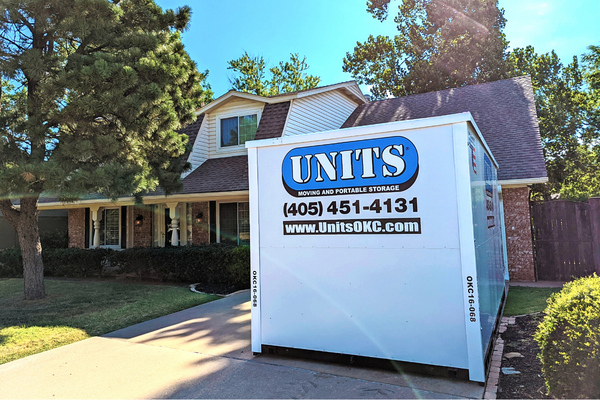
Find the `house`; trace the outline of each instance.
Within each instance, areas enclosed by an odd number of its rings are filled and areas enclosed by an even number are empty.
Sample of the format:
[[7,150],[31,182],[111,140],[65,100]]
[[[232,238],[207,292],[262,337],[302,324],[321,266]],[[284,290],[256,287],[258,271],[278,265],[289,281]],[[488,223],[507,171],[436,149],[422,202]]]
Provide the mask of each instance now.
[[499,164],[499,182],[502,187],[506,226],[508,262],[512,280],[535,281],[529,206],[529,185],[546,182],[547,178],[530,77],[522,77],[400,98],[368,102],[354,80],[303,91],[268,97],[231,91],[201,108],[195,122],[179,131],[188,136],[193,149],[185,156],[192,166],[192,170],[183,176],[183,190],[168,197],[160,194],[144,196],[144,207],[135,206],[133,198],[123,198],[114,203],[98,196],[65,205],[52,200],[40,200],[39,209],[68,209],[70,247],[96,247],[125,248],[143,246],[163,246],[223,242],[245,245],[250,239],[248,197],[249,193],[247,151],[244,144],[248,140],[273,138],[405,120],[426,118],[465,112],[471,113]]

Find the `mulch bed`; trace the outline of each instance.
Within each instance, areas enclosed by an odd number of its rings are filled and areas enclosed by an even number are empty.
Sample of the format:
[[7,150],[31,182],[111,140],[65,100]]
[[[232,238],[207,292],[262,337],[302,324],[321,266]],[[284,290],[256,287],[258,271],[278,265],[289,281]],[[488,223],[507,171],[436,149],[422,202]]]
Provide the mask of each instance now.
[[[507,330],[500,335],[504,341],[504,348],[501,368],[511,367],[520,372],[519,374],[513,374],[509,375],[501,372],[498,384],[497,399],[543,399],[552,398],[546,394],[546,389],[541,369],[541,364],[537,357],[539,349],[533,337],[539,323],[543,316],[541,313],[531,315],[516,317],[514,325],[508,325]],[[520,353],[523,357],[506,358],[506,354],[511,352]]]

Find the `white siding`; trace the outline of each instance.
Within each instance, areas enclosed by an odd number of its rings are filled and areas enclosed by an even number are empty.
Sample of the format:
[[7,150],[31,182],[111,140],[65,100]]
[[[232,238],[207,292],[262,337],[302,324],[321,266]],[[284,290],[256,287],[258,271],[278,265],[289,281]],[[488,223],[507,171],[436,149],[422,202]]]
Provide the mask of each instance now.
[[208,148],[208,140],[207,117],[205,116],[203,120],[200,128],[195,142],[192,150],[187,161],[191,163],[191,170],[183,174],[182,179],[197,168],[208,159],[209,155]]
[[335,90],[305,97],[294,100],[288,116],[288,120],[286,126],[283,136],[290,136],[315,132],[337,129],[341,126],[356,108],[357,104],[339,91]]
[[248,115],[252,113],[258,112],[258,121],[260,124],[260,117],[265,103],[255,101],[237,98],[219,107],[212,112],[205,116],[205,122],[207,122],[207,138],[208,158],[214,158],[227,157],[248,154],[244,146],[234,147],[230,147],[222,149],[218,149],[217,126],[217,118],[224,116],[226,117]]
[[348,91],[349,90],[361,98],[365,99],[364,98],[364,96],[358,85],[351,85],[348,87]]

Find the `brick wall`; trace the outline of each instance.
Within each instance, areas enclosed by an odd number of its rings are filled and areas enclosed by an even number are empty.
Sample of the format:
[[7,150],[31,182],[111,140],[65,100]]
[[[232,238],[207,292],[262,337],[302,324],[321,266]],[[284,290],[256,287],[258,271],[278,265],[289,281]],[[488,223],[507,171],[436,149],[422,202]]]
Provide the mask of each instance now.
[[[192,203],[192,225],[193,223],[192,234],[193,244],[198,245],[198,244],[209,243],[210,238],[209,233],[209,202],[199,202],[197,203]],[[196,222],[196,217],[199,212],[203,213],[202,223],[198,224]]]
[[526,187],[522,188],[517,188],[503,189],[503,200],[505,219],[509,276],[511,281],[535,281],[533,250],[533,246],[531,234],[531,222],[529,206],[529,188]]
[[[151,247],[153,244],[152,233],[153,235],[152,228],[153,223],[152,216],[152,211],[150,207],[133,207],[132,211],[133,215],[134,224],[133,231],[133,247]],[[143,215],[143,222],[142,226],[135,226],[135,220],[139,215]]]
[[68,209],[68,225],[69,247],[81,248],[85,247],[85,208],[77,208],[75,209]]

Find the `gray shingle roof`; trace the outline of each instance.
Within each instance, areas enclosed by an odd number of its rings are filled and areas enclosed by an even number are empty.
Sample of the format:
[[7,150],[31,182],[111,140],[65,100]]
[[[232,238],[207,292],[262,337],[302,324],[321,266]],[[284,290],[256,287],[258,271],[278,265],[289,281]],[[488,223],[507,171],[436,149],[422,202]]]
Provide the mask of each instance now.
[[500,167],[498,173],[499,180],[542,178],[547,176],[541,144],[533,91],[530,77],[526,75],[520,77],[458,88],[366,103],[359,106],[343,124],[342,128],[370,125],[405,120],[447,115],[470,111]]
[[271,104],[266,104],[263,110],[260,122],[255,137],[256,140],[281,137],[286,121],[287,116],[290,106],[291,101],[287,101],[283,102]]
[[206,161],[186,177],[183,181],[183,189],[176,194],[208,193],[217,192],[224,192],[249,190],[248,173],[248,157],[244,155],[240,156],[210,159]]

